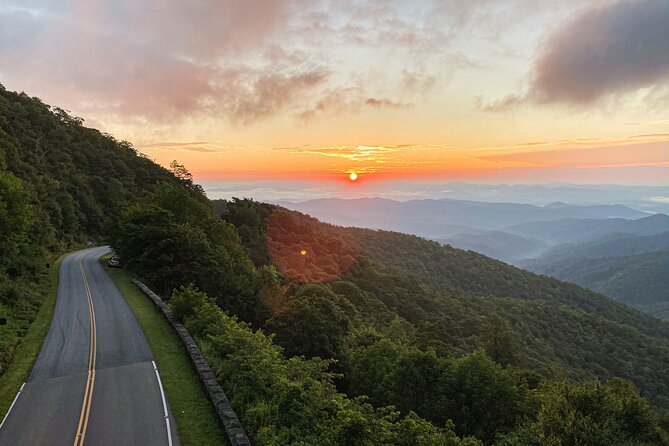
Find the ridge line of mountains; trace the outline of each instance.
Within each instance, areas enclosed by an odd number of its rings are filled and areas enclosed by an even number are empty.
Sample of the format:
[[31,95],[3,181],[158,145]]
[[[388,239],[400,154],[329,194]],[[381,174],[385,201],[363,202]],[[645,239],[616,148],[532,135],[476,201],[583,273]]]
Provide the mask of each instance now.
[[620,205],[570,205],[563,203],[554,203],[543,206],[525,204],[452,200],[453,199],[397,201],[379,198],[367,199],[318,199],[295,203],[282,201],[281,205],[335,224],[388,230],[414,234],[457,248],[474,251],[539,274],[543,274],[578,284],[601,293],[660,318],[669,319],[669,288],[665,283],[669,273],[669,216],[661,213],[650,213]]

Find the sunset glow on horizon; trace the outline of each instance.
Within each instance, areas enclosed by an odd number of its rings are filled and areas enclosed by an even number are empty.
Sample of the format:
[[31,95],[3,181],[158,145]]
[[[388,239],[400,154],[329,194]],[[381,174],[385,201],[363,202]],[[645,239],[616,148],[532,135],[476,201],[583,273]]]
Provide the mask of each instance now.
[[9,31],[0,42],[0,82],[8,89],[25,91],[84,118],[87,124],[131,143],[144,155],[166,167],[175,159],[186,166],[198,181],[240,179],[304,180],[349,183],[426,179],[516,183],[560,181],[669,185],[669,23],[669,3],[661,0],[575,1],[558,2],[521,0],[494,2],[391,1],[299,2],[288,0],[253,0],[246,2],[208,2],[165,8],[153,0],[133,5],[132,17],[119,14],[112,0],[29,3],[11,0],[0,7],[0,27]]

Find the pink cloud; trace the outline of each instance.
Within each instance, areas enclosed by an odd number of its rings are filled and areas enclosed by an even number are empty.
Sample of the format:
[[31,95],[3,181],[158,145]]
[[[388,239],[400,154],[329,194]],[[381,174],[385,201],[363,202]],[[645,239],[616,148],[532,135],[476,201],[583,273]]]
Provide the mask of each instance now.
[[601,7],[589,9],[579,14],[554,33],[544,47],[534,67],[533,88],[540,101],[588,104],[609,93],[635,90],[666,79],[669,74],[669,3],[665,0],[637,0],[620,2]]
[[527,103],[560,103],[583,106],[592,104],[604,96],[622,94],[646,87],[656,87],[667,83],[669,76],[669,3],[665,0],[622,0],[615,2],[583,9],[551,34],[541,48],[538,56],[534,63],[528,89],[525,93],[511,94],[499,100],[486,104],[478,97],[476,106],[489,111],[501,111]]
[[325,78],[324,71],[304,58],[272,66],[236,63],[240,53],[251,52],[273,35],[287,20],[290,10],[288,0],[205,1],[195,2],[72,0],[58,8],[26,9],[21,6],[0,10],[0,57],[4,63],[0,70],[9,89],[16,83],[33,94],[81,112],[106,113],[168,122],[195,112],[223,112],[234,120],[248,122],[266,117],[288,105],[303,90],[308,90]]

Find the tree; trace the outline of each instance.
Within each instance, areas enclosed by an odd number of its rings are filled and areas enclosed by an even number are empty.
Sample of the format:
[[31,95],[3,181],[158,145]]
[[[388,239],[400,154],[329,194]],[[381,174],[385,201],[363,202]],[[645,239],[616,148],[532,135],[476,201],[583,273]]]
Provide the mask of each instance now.
[[193,183],[193,176],[183,164],[180,164],[177,160],[173,160],[170,164],[170,170],[175,177],[184,182],[189,183]]
[[482,325],[480,336],[482,346],[487,354],[496,362],[502,365],[507,365],[515,362],[517,355],[513,332],[509,328],[505,320],[498,315],[494,315],[485,319]]
[[266,328],[275,333],[277,342],[285,348],[288,355],[304,355],[305,357],[336,358],[340,357],[345,346],[351,323],[348,313],[353,311],[349,303],[324,286],[320,285],[310,285],[298,291],[287,308],[267,321]]
[[439,398],[435,405],[435,410],[432,419],[436,418],[443,423],[449,419],[453,420],[457,433],[461,435],[473,435],[489,444],[493,442],[497,435],[510,432],[515,428],[516,420],[529,415],[531,408],[528,390],[520,372],[514,369],[501,367],[481,351],[455,359],[442,375],[438,388]]
[[179,164],[177,160],[173,160],[170,164],[170,172],[179,180],[191,191],[199,195],[204,195],[204,191],[202,187],[198,184],[194,183],[192,174],[190,172],[183,164]]
[[642,398],[636,388],[631,382],[618,378],[614,378],[604,383],[597,380],[577,384],[568,381],[546,382],[537,390],[541,405],[536,417],[529,420],[515,433],[507,437],[501,444],[505,446],[533,445],[538,444],[566,446],[588,445],[593,446],[621,446],[626,445],[649,446],[669,445],[669,435],[657,423],[656,418],[649,408],[647,401]]
[[0,257],[0,274],[5,273],[4,269],[10,267],[16,260],[22,246],[26,244],[26,233],[31,224],[33,215],[33,209],[28,203],[28,194],[24,189],[22,181],[9,173],[0,171],[0,251],[2,254]]

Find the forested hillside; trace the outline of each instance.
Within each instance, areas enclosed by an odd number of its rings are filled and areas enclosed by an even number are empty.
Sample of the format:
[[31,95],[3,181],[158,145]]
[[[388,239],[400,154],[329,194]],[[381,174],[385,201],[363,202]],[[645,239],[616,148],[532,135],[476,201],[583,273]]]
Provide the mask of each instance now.
[[[296,263],[283,272],[294,280],[309,283],[309,277],[319,277],[321,271],[338,271],[351,255],[357,260],[347,272],[329,284],[329,288],[351,301],[361,316],[376,329],[383,331],[388,323],[399,315],[423,342],[442,344],[460,353],[472,351],[483,344],[481,338],[488,317],[500,316],[512,332],[515,363],[547,376],[555,376],[565,373],[577,378],[622,376],[634,380],[645,394],[664,407],[669,407],[669,381],[660,370],[669,362],[669,325],[588,290],[550,278],[533,274],[475,253],[455,249],[411,235],[362,229],[345,229],[323,223],[301,214],[257,203],[255,214],[251,201],[215,204],[219,213],[238,227],[254,258],[281,264],[285,255],[274,248],[274,254],[265,249],[289,239]],[[283,223],[280,237],[275,229],[264,232],[261,228],[273,228],[278,220]],[[273,326],[279,341],[285,336]],[[303,249],[310,253],[305,256],[297,255]],[[261,243],[264,236],[268,245]]]
[[458,234],[448,238],[436,240],[444,244],[447,244],[460,249],[474,251],[485,255],[508,263],[512,263],[518,259],[537,257],[548,249],[548,245],[543,242],[500,231],[481,231],[479,232]]
[[[158,196],[151,204],[130,212],[113,237],[113,244],[129,265],[159,287],[166,282],[184,286],[172,293],[170,304],[175,315],[184,322],[204,350],[256,444],[468,444],[531,445],[550,437],[555,444],[568,441],[587,444],[666,444],[669,440],[658,415],[652,412],[633,384],[614,376],[632,378],[657,408],[667,408],[667,383],[662,371],[669,360],[666,326],[594,293],[515,269],[505,288],[493,293],[512,269],[505,264],[458,250],[445,251],[451,265],[461,262],[448,288],[372,260],[373,240],[364,241],[368,233],[388,238],[387,260],[403,258],[418,270],[423,261],[439,262],[445,260],[425,247],[439,244],[398,234],[340,228],[279,207],[243,200],[213,202],[214,211],[240,238],[225,236],[228,252],[242,242],[244,253],[236,252],[235,259],[252,259],[253,267],[245,262],[204,274],[220,263],[211,255],[186,254],[189,239],[208,239],[210,247],[220,246],[208,230],[215,223],[193,216],[192,204],[182,198],[166,200]],[[194,234],[183,241],[171,235],[169,219],[154,218],[164,211]],[[157,269],[142,261],[164,254],[175,261],[174,270]],[[255,293],[224,289],[231,276],[235,284],[245,277]],[[137,233],[166,234],[147,241]],[[638,428],[628,424],[629,416],[642,421]],[[461,271],[477,265],[469,277]],[[573,421],[579,428],[564,429]],[[499,270],[488,278],[487,269]],[[467,285],[470,279],[483,283]]]
[[660,318],[669,319],[669,289],[666,285],[669,274],[669,231],[657,235],[643,236],[627,234],[620,234],[586,243],[561,245],[549,251],[542,257],[524,262],[523,267],[535,272],[578,284],[601,293]]
[[478,296],[511,297],[529,300],[542,300],[598,315],[615,322],[631,326],[643,333],[669,340],[669,325],[640,312],[631,309],[611,299],[575,285],[531,273],[470,251],[464,251],[406,234],[360,229],[349,229],[351,233],[370,259],[379,264],[415,277],[437,289],[442,289],[465,295]]
[[115,226],[126,207],[146,198],[150,193],[168,183],[181,188],[182,181],[166,170],[138,154],[130,145],[82,125],[82,121],[57,108],[44,104],[38,99],[7,91],[0,84],[0,317],[6,317],[8,324],[0,329],[0,375],[10,362],[18,341],[29,325],[41,303],[40,286],[46,272],[45,266],[55,253],[61,253],[69,246],[91,240],[102,241],[109,228]]
[[649,235],[654,235],[666,232],[669,225],[669,216],[665,214],[656,214],[646,217],[630,220],[623,218],[569,218],[552,221],[529,222],[504,228],[503,230],[510,233],[543,241],[552,244],[559,244],[589,242],[614,234]]

